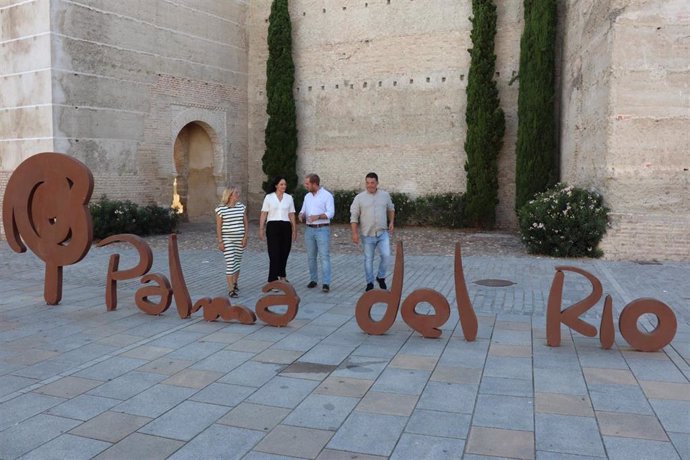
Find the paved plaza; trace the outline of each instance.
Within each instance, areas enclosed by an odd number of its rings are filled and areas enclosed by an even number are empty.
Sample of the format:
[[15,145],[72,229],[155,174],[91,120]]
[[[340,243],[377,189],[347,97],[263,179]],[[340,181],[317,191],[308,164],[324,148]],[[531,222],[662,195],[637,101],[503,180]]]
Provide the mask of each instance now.
[[[522,458],[553,459],[690,459],[690,263],[668,262],[653,264],[591,260],[563,260],[522,256],[471,255],[463,259],[468,290],[480,322],[477,341],[465,342],[456,310],[452,256],[406,255],[403,297],[417,288],[434,288],[449,299],[452,314],[439,339],[424,339],[405,324],[400,316],[387,335],[369,337],[358,328],[353,309],[364,288],[360,254],[334,254],[331,293],[309,288],[305,253],[293,250],[288,266],[288,276],[301,298],[297,317],[285,328],[204,321],[200,311],[184,321],[178,317],[174,304],[161,316],[148,316],[136,308],[133,294],[140,286],[138,280],[119,282],[117,311],[105,311],[104,286],[110,254],[122,253],[121,269],[135,265],[134,252],[126,247],[93,247],[82,262],[65,268],[63,297],[59,306],[46,306],[43,300],[43,263],[32,254],[16,254],[0,241],[0,458],[244,459],[315,458],[321,459]],[[556,265],[576,265],[596,275],[613,299],[616,316],[629,301],[641,297],[659,298],[673,308],[679,323],[674,341],[661,352],[634,352],[619,334],[612,350],[601,350],[598,341],[564,329],[560,349],[545,345],[545,306]],[[192,299],[226,295],[221,252],[179,247],[184,273]],[[238,303],[253,309],[268,271],[266,253],[250,248],[243,263]],[[573,303],[589,293],[589,285],[576,275],[566,274],[565,304]],[[155,249],[153,271],[169,276],[167,251]],[[583,318],[598,328],[603,300]],[[486,279],[510,280],[510,286],[494,287],[474,283]],[[651,328],[651,318],[644,317],[640,327]],[[417,309],[431,311],[428,303]]]

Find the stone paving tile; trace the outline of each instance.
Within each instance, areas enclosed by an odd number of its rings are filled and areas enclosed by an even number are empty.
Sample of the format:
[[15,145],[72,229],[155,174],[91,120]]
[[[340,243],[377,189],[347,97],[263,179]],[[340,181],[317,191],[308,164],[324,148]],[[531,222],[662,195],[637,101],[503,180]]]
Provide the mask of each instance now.
[[255,430],[268,432],[280,423],[287,415],[291,413],[289,409],[272,406],[266,406],[248,403],[241,403],[216,422],[216,423]]
[[61,460],[68,459],[73,460],[90,459],[111,446],[109,443],[67,434],[64,434],[58,437],[34,450],[22,457],[22,459],[33,460],[46,460],[50,459]]
[[431,381],[466,384],[480,384],[482,373],[482,369],[447,366],[438,365],[434,370],[429,380]]
[[289,408],[294,408],[307,396],[316,388],[319,382],[295,378],[279,377],[273,379],[260,388],[247,399],[247,402]]
[[152,421],[138,431],[142,433],[185,441],[189,441],[228,412],[229,408],[224,406],[203,403],[192,401],[184,401],[166,413]]
[[546,393],[558,393],[576,395],[583,395],[587,394],[587,387],[581,370],[560,369],[556,372],[552,369],[548,369],[534,368],[534,381],[535,391]]
[[255,450],[263,452],[310,459],[315,459],[334,434],[332,431],[319,430],[315,429],[282,425],[279,425],[261,440],[255,448]]
[[427,371],[433,371],[438,361],[438,357],[420,356],[399,353],[390,363],[388,367],[392,368],[409,369]]
[[456,459],[461,457],[465,446],[464,440],[447,438],[416,434],[404,433],[401,437],[390,458],[395,459],[427,458],[434,459]]
[[676,450],[670,442],[665,442],[653,441],[642,439],[636,439],[604,436],[604,441],[607,451],[607,455],[610,460],[652,459],[657,459],[672,460],[676,459],[681,460]]
[[388,366],[378,378],[371,388],[376,391],[396,393],[418,395],[422,392],[431,375],[431,371],[410,369],[401,369],[393,368]]
[[387,457],[363,454],[360,453],[354,454],[350,452],[341,451],[328,449],[324,449],[321,453],[317,458],[317,460],[379,460],[383,460]]
[[130,358],[115,356],[92,366],[75,374],[76,377],[105,381],[111,380],[148,363],[146,360]]
[[223,376],[223,373],[192,369],[194,368],[187,368],[175,374],[162,382],[164,384],[184,387],[202,389],[218,379]]
[[532,366],[532,362],[530,358],[503,357],[501,356],[488,356],[486,362],[484,369],[484,376],[504,378],[510,378],[527,380],[531,380],[533,376]]
[[120,400],[88,395],[80,395],[52,408],[46,412],[50,414],[85,421],[90,419],[110,409],[120,403]]
[[170,348],[158,347],[145,345],[133,349],[126,352],[119,356],[148,360],[153,360],[161,357],[166,355],[175,349]]
[[221,405],[232,407],[240,403],[257,390],[252,387],[219,383],[212,383],[200,391],[193,395],[190,399],[195,401]]
[[156,373],[171,376],[192,365],[194,362],[190,360],[184,360],[172,359],[168,357],[164,357],[151,361],[136,369],[140,372]]
[[129,413],[129,414],[155,418],[166,412],[194,394],[198,390],[181,387],[160,384],[159,383],[114,407],[113,411]]
[[362,398],[366,393],[374,382],[373,380],[355,379],[344,377],[336,377],[332,376],[323,381],[314,392],[318,394],[349,397]]
[[479,394],[487,394],[524,397],[531,398],[534,396],[533,386],[532,381],[516,379],[509,379],[494,377],[484,377],[479,388]]
[[525,345],[507,345],[493,342],[489,349],[489,356],[516,357],[521,357],[526,358],[532,356],[532,347]]
[[415,395],[410,395],[380,392],[372,390],[365,395],[356,408],[357,411],[393,415],[397,415],[409,417],[412,413],[419,397]]
[[133,433],[93,458],[96,460],[144,459],[149,460],[163,460],[167,458],[185,444],[185,442],[137,433]]
[[475,400],[478,390],[478,385],[456,384],[441,382],[430,382],[422,393],[417,408],[422,409],[471,414],[473,412]]
[[628,437],[661,441],[669,441],[661,425],[654,416],[623,413],[605,412],[597,411],[596,416],[599,423],[600,430],[603,435],[610,436]]
[[52,407],[65,402],[66,399],[32,393],[27,393],[0,404],[0,432],[18,423],[42,412]]
[[659,420],[666,431],[671,432],[690,434],[690,402],[686,401],[668,400],[660,400],[650,399],[649,401],[653,408]]
[[72,398],[88,391],[102,384],[102,381],[81,378],[68,376],[51,383],[45,385],[35,390],[33,390],[37,393],[65,398]]
[[226,344],[218,342],[213,342],[199,341],[188,344],[169,353],[165,357],[174,360],[197,362],[221,350],[226,348]]
[[480,394],[477,401],[472,422],[473,425],[486,427],[525,431],[534,431],[534,406],[532,398],[527,398],[497,395],[484,395]]
[[270,348],[255,356],[252,360],[264,363],[279,364],[290,364],[299,358],[304,353],[301,351],[285,350]]
[[273,345],[273,342],[245,339],[231,344],[226,347],[227,350],[243,352],[247,352],[256,354],[261,352]]
[[191,369],[211,371],[223,374],[225,374],[229,372],[250,359],[255,355],[252,353],[241,352],[226,350],[221,350],[196,363],[191,366]]
[[342,450],[384,456],[390,456],[405,426],[407,418],[396,416],[358,412],[353,412],[336,433],[327,445],[329,449]]
[[643,392],[639,386],[627,385],[589,385],[589,393],[593,407],[596,411],[619,412],[623,412],[641,414],[654,414]]
[[172,460],[187,460],[210,459],[214,458],[228,460],[240,459],[256,445],[265,436],[262,432],[215,424],[205,430],[182,448],[177,451],[169,458]]
[[471,416],[469,415],[420,409],[416,409],[412,414],[405,429],[406,432],[424,435],[452,438],[466,439],[469,431],[470,426]]
[[582,370],[588,385],[602,384],[637,385],[637,381],[632,373],[628,370],[611,369],[589,368],[583,368]]
[[12,459],[17,458],[64,433],[68,431],[81,422],[75,420],[43,414],[39,414],[12,427],[4,431],[0,432],[0,458],[5,459]]
[[39,380],[17,376],[11,375],[2,375],[0,378],[0,398],[4,396],[26,388],[39,382]]
[[165,375],[133,371],[116,378],[101,385],[88,392],[89,395],[99,396],[122,400],[128,399],[151,387],[165,379]]
[[647,398],[652,399],[664,399],[690,401],[690,383],[675,383],[665,382],[645,381],[641,381],[640,384]]
[[368,379],[372,380],[378,377],[385,368],[389,362],[385,359],[375,358],[360,356],[355,356],[351,355],[339,365],[337,369],[331,373],[332,376],[337,377],[343,377],[364,379]]
[[295,408],[283,422],[283,424],[303,427],[334,431],[338,429],[357,404],[359,400],[355,398],[327,395],[311,394]]
[[682,458],[685,459],[690,458],[690,434],[684,433],[677,433],[669,432],[667,433],[670,438],[674,446]]
[[466,452],[470,454],[476,454],[494,457],[507,457],[529,459],[534,459],[534,432],[478,427],[472,427],[467,441]]
[[687,383],[688,379],[681,373],[673,362],[669,360],[663,361],[659,360],[637,359],[627,359],[627,362],[635,377],[640,380],[648,380],[683,383]]
[[595,417],[581,417],[536,413],[535,418],[535,437],[537,450],[577,455],[586,455],[598,457],[605,457],[605,452]]
[[594,413],[588,396],[584,395],[572,395],[552,393],[536,393],[535,411],[538,413],[544,413],[588,417],[593,417]]
[[131,415],[123,413],[107,411],[102,413],[77,427],[70,432],[73,434],[94,439],[115,443],[119,441],[148,423],[152,420],[151,418]]
[[231,371],[222,378],[217,381],[223,383],[233,384],[256,387],[260,387],[273,378],[278,375],[285,366],[280,364],[263,363],[254,361],[248,361],[239,366]]

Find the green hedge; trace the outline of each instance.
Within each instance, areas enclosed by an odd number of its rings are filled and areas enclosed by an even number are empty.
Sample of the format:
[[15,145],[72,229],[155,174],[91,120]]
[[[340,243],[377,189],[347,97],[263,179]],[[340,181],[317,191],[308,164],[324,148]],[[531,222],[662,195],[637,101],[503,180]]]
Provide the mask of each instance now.
[[97,201],[89,204],[89,209],[92,216],[94,239],[102,239],[110,235],[121,234],[135,234],[141,236],[171,233],[175,231],[179,222],[179,215],[171,208],[164,208],[152,204],[144,206],[140,206],[128,200],[111,200],[104,195]]
[[[462,194],[455,193],[435,194],[413,198],[404,193],[392,192],[391,198],[395,206],[395,226],[429,226],[459,228],[464,227],[463,216],[464,199]],[[335,215],[331,222],[341,224],[350,224],[350,206],[359,191],[351,190],[330,191],[334,195],[335,209]],[[307,190],[300,186],[292,193],[297,213],[301,209],[302,203]]]

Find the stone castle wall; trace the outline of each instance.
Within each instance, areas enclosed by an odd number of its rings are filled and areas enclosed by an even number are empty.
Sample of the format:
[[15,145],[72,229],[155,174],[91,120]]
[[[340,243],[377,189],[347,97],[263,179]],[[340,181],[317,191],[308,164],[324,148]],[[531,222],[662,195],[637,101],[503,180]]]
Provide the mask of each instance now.
[[[383,188],[417,195],[448,192],[463,192],[466,187],[464,140],[466,129],[465,123],[466,89],[469,64],[471,1],[439,0],[431,3],[376,0],[344,3],[332,0],[292,0],[289,5],[293,28],[293,52],[296,70],[295,96],[298,109],[299,155],[298,168],[300,175],[316,171],[325,186],[332,189],[360,189],[368,171],[377,171]],[[498,1],[497,65],[496,76],[507,121],[507,132],[500,158],[500,203],[498,213],[499,226],[514,227],[514,160],[517,101],[517,85],[507,86],[519,66],[519,42],[522,29],[522,0]],[[249,73],[249,184],[252,203],[258,204],[261,197],[263,138],[266,121],[265,71],[267,22],[271,4],[269,0],[251,1],[248,30],[250,54]]]
[[[12,101],[3,100],[3,106],[23,106],[0,115],[0,141],[19,137],[27,141],[3,142],[1,170],[7,174],[30,154],[48,150],[65,152],[83,161],[93,172],[96,184],[93,197],[106,194],[110,197],[169,206],[172,201],[173,178],[176,174],[173,159],[174,142],[179,131],[190,122],[198,122],[214,141],[213,174],[219,190],[228,179],[243,183],[247,165],[247,89],[246,0],[203,1],[183,0],[172,2],[125,0],[90,0],[78,3],[56,0],[33,2],[13,2],[2,8],[3,41],[18,37],[10,43],[11,53],[2,53],[7,74],[3,77],[20,90]],[[2,89],[2,98],[12,97],[13,92]]]
[[[218,191],[227,181],[241,184],[248,196],[251,217],[256,219],[263,194],[261,160],[264,151],[266,36],[271,0],[82,1],[78,3],[61,0],[7,1],[0,3],[0,77],[0,192],[12,171],[26,156],[42,151],[65,151],[91,167],[97,182],[94,194],[170,205],[173,179],[179,175],[174,157],[176,137],[190,121],[202,127],[214,145],[210,170]],[[418,194],[465,190],[464,154],[466,89],[469,64],[471,2],[451,0],[422,1],[378,0],[339,2],[332,0],[291,0],[299,138],[299,175],[316,171],[329,189],[358,189],[370,169],[379,173],[383,189]],[[685,0],[564,0],[560,2],[561,23],[560,112],[562,181],[599,190],[611,209],[612,225],[602,245],[607,258],[687,258],[690,245],[690,185],[688,157],[690,105],[690,4]],[[497,62],[496,75],[507,128],[499,163],[498,226],[514,229],[514,173],[518,83],[508,84],[518,70],[523,0],[500,0],[498,5]]]
[[607,258],[670,259],[688,259],[690,244],[690,129],[690,5],[684,0],[627,1],[619,0],[578,0],[567,3],[563,95],[562,142],[562,179],[571,183],[598,189],[611,209],[611,227],[601,245]]

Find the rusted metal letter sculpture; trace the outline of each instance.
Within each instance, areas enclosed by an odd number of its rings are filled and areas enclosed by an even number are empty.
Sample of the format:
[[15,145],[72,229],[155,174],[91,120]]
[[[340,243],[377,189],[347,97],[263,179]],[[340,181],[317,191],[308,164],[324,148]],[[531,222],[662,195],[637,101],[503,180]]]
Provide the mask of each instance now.
[[[558,266],[552,284],[548,300],[546,321],[547,345],[555,347],[560,346],[561,336],[560,324],[562,323],[586,336],[593,337],[597,335],[597,328],[578,318],[596,304],[603,295],[601,282],[592,274],[584,270],[574,267]],[[674,337],[677,329],[677,321],[675,315],[669,306],[658,300],[650,298],[641,298],[632,301],[625,306],[621,312],[619,320],[619,329],[622,336],[631,346],[640,351],[657,351],[670,343]],[[589,280],[592,285],[592,292],[584,299],[561,311],[564,277],[564,270],[580,274]],[[599,333],[599,339],[603,349],[608,349],[613,346],[615,339],[615,332],[613,322],[613,304],[611,296],[607,294],[605,298]],[[657,317],[658,323],[655,329],[650,333],[640,331],[637,325],[638,319],[645,314],[652,314]]]
[[[371,290],[364,293],[357,302],[355,312],[355,317],[358,325],[364,332],[374,335],[381,335],[390,329],[394,323],[399,309],[402,291],[404,275],[404,257],[402,241],[398,241],[396,248],[396,254],[392,284],[390,290]],[[383,303],[387,305],[383,318],[379,321],[374,320],[371,315],[371,310],[376,303]]]
[[[263,286],[262,291],[266,293],[273,289],[282,290],[285,294],[264,296],[258,300],[255,306],[256,315],[263,321],[272,326],[282,327],[285,326],[297,316],[300,299],[296,292],[291,284],[281,281],[272,281]],[[287,311],[282,314],[276,313],[270,310],[270,306],[287,305]]]
[[55,305],[60,302],[62,295],[62,278],[63,266],[77,263],[88,253],[93,237],[92,220],[87,206],[94,187],[93,175],[83,163],[65,154],[46,152],[29,157],[16,168],[9,180],[5,190],[3,206],[3,222],[9,246],[16,252],[22,253],[26,251],[25,243],[40,258],[46,263],[44,287],[44,297],[47,304]]
[[198,300],[192,308],[191,313],[194,313],[203,308],[203,316],[206,321],[214,321],[220,318],[225,321],[238,321],[242,324],[248,325],[256,323],[256,315],[246,307],[241,305],[233,306],[227,298],[223,297],[209,298],[211,297],[205,297]]
[[[135,294],[135,303],[139,309],[150,315],[158,315],[164,313],[170,306],[172,299],[172,290],[168,279],[163,275],[156,273],[143,276],[140,281],[143,285],[153,281],[158,285],[144,286],[137,290]],[[153,302],[149,300],[149,296],[160,296],[159,302]]]
[[183,274],[180,261],[176,234],[170,234],[168,240],[168,250],[169,268],[174,297],[179,317],[183,319],[190,317],[192,308],[192,301]]
[[[566,324],[570,328],[588,337],[594,337],[597,333],[596,327],[578,318],[596,304],[602,296],[603,291],[601,283],[594,275],[580,268],[568,266],[557,266],[548,299],[546,321],[547,342],[548,346],[556,347],[560,346],[561,336],[560,323]],[[562,297],[564,281],[564,270],[580,274],[589,280],[592,286],[592,292],[585,298],[562,311]]]
[[[677,330],[677,321],[675,315],[669,306],[659,300],[651,298],[641,298],[632,301],[625,306],[620,315],[619,322],[619,329],[623,337],[631,346],[640,351],[656,351],[661,349],[670,343],[674,337]],[[658,320],[657,326],[650,334],[639,330],[637,324],[638,318],[644,314],[652,314],[656,316]]]
[[[118,234],[105,238],[98,243],[96,247],[102,247],[113,243],[124,242],[131,244],[137,250],[139,257],[139,261],[136,266],[126,270],[118,271],[119,266],[120,254],[112,254],[109,261],[109,265],[106,280],[106,306],[108,311],[116,310],[117,306],[117,281],[129,280],[146,274],[151,269],[153,261],[153,255],[150,246],[139,236],[132,234]],[[166,285],[169,286],[166,279]]]
[[456,243],[454,265],[454,276],[456,296],[456,300],[459,314],[459,318],[465,340],[470,342],[475,340],[478,332],[478,320],[470,299],[467,288],[464,273],[460,243]]

